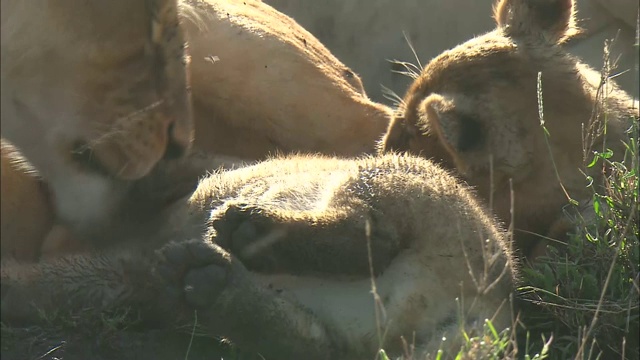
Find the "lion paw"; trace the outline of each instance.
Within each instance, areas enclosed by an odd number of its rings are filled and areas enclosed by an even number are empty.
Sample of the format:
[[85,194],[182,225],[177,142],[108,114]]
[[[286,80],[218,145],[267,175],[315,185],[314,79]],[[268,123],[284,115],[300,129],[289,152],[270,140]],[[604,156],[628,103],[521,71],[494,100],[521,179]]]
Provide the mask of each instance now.
[[184,298],[189,306],[200,308],[211,306],[225,289],[236,267],[232,267],[230,255],[218,246],[201,240],[191,240],[182,242],[172,242],[157,251],[159,262],[155,268],[155,273],[164,283],[169,285],[166,290],[171,298]]
[[273,245],[283,240],[289,227],[266,215],[256,208],[242,204],[228,205],[224,213],[213,221],[212,225],[216,232],[216,243],[236,256],[250,269],[259,270],[273,267],[277,261]]

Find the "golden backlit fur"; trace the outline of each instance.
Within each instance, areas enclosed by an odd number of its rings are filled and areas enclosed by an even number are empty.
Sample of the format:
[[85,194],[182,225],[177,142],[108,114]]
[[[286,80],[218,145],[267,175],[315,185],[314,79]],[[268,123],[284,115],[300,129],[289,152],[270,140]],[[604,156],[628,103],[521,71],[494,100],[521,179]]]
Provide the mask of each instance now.
[[[466,181],[474,186],[503,222],[510,223],[513,216],[516,242],[526,255],[539,237],[530,233],[553,236],[565,236],[561,231],[551,231],[561,219],[564,206],[568,204],[568,196],[581,202],[590,200],[592,192],[583,173],[590,174],[598,185],[603,173],[602,167],[585,168],[592,158],[592,151],[613,150],[615,159],[622,159],[625,153],[623,140],[627,139],[631,124],[638,121],[638,104],[611,81],[600,87],[600,74],[565,52],[559,46],[575,33],[573,0],[502,0],[495,7],[496,29],[445,52],[431,61],[406,93],[403,107],[390,125],[381,145],[381,151],[408,151],[432,158],[448,168],[455,168]],[[544,126],[550,135],[547,140],[539,115],[540,107],[543,111]],[[538,103],[538,83],[541,87],[542,103]],[[606,120],[606,133],[602,130]]]
[[[227,337],[244,349],[258,352],[267,358],[344,359],[372,358],[380,345],[391,353],[402,353],[402,339],[415,339],[416,351],[436,353],[446,335],[445,349],[455,351],[464,342],[459,324],[471,335],[489,318],[499,330],[512,324],[509,303],[515,272],[506,237],[465,185],[428,160],[414,157],[390,155],[378,158],[344,159],[304,156],[275,159],[233,171],[218,172],[203,180],[191,198],[173,203],[162,217],[145,224],[154,230],[138,234],[133,243],[125,238],[114,239],[104,251],[41,262],[35,265],[11,264],[2,267],[2,321],[36,321],[39,311],[83,311],[83,317],[98,311],[124,306],[142,311],[144,318],[182,323],[197,309],[199,330]],[[372,275],[380,301],[376,303],[371,293]],[[385,315],[376,320],[376,306],[383,306]]]
[[239,157],[250,160],[264,159],[268,154],[300,152],[315,152],[345,156],[354,156],[375,151],[375,143],[384,133],[390,117],[390,109],[368,99],[358,76],[334,56],[312,35],[290,18],[258,0],[184,0],[181,12],[191,55],[190,67],[194,102],[196,134],[194,146],[205,151]]

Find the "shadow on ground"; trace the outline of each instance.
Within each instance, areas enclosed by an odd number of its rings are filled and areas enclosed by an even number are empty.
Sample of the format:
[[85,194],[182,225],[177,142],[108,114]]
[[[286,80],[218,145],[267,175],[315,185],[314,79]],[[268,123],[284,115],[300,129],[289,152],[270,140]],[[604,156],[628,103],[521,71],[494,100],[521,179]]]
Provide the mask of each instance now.
[[2,360],[145,360],[204,360],[237,359],[241,357],[236,351],[216,338],[200,336],[192,336],[188,334],[165,330],[121,330],[106,334],[82,334],[56,329],[50,329],[41,327],[11,328],[2,325],[2,342],[0,356]]

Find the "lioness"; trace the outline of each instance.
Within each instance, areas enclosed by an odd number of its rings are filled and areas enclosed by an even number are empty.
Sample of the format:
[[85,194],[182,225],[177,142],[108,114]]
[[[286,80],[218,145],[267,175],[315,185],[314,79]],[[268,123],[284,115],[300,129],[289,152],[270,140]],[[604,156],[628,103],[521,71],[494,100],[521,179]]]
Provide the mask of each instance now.
[[113,238],[121,235],[130,236],[132,231],[136,231],[136,223],[154,215],[154,208],[160,208],[192,192],[197,185],[198,179],[208,171],[219,169],[231,169],[244,165],[243,161],[237,158],[192,152],[182,159],[169,161],[161,161],[148,176],[130,183],[112,179],[111,190],[120,197],[116,207],[109,218],[93,225],[89,234],[83,232],[80,236],[65,224],[58,222],[48,186],[33,167],[11,143],[1,138],[2,162],[0,201],[2,212],[0,228],[2,251],[1,258],[30,262],[37,261],[43,257],[55,257],[70,253],[80,252],[108,244]]
[[182,0],[181,16],[191,55],[190,69],[196,129],[194,147],[212,153],[229,155],[251,160],[263,159],[271,153],[314,152],[344,156],[352,156],[375,152],[375,145],[387,128],[391,112],[387,107],[368,100],[359,76],[342,63],[313,36],[290,18],[258,0]]
[[[460,346],[461,325],[468,331],[490,318],[497,329],[510,325],[510,307],[505,302],[512,289],[514,271],[506,236],[483,210],[467,187],[430,161],[414,157],[390,155],[378,158],[348,159],[302,156],[270,160],[256,165],[211,175],[201,182],[194,195],[169,207],[164,217],[148,223],[161,231],[138,239],[118,247],[114,241],[110,250],[31,265],[21,264],[2,267],[2,321],[33,320],[39,316],[34,308],[46,311],[81,311],[85,317],[95,311],[128,305],[143,311],[148,318],[181,321],[192,318],[194,308],[198,310],[198,325],[210,332],[228,337],[242,346],[274,359],[341,359],[373,356],[380,346],[398,353],[402,348],[401,337],[432,353],[441,345],[443,335],[448,336],[443,347],[454,350]],[[376,297],[372,296],[372,280],[375,284]],[[158,252],[149,251],[165,245]]]
[[[583,172],[592,177],[597,185],[602,177],[603,168],[586,168],[592,157],[592,152],[612,149],[615,159],[621,159],[625,153],[624,141],[633,121],[638,120],[638,104],[611,82],[600,88],[600,74],[565,52],[560,46],[577,32],[574,26],[574,2],[569,0],[503,0],[496,3],[494,14],[497,24],[496,29],[445,52],[431,61],[405,95],[402,110],[392,121],[382,143],[382,150],[408,151],[430,157],[447,167],[456,169],[466,181],[476,187],[481,197],[490,202],[494,211],[504,222],[513,222],[519,247],[526,256],[538,238],[537,234],[554,237],[561,236],[566,228],[557,226],[569,197],[581,201],[590,199],[592,193]],[[538,102],[538,83],[542,97]]]
[[180,157],[190,147],[193,131],[184,52],[184,40],[179,26],[176,0],[140,0],[39,2],[35,1],[3,0],[1,15],[1,107],[2,135],[17,147],[51,187],[58,216],[74,226],[89,228],[107,217],[119,198],[112,195],[110,178],[126,180],[137,179],[147,174],[160,159]]
[[[373,151],[377,140],[385,131],[391,114],[388,108],[368,100],[359,77],[339,61],[320,43],[291,19],[257,1],[179,1],[177,13],[191,53],[191,86],[195,103],[195,148],[215,155],[226,154],[247,160],[262,159],[270,153],[307,151],[349,156]],[[149,140],[154,150],[156,130],[139,128],[148,120],[154,128],[154,112],[143,111],[119,120],[112,128],[100,122],[116,119],[106,111],[102,119],[83,115],[67,119],[63,115],[30,125],[15,117],[3,122],[3,136],[20,139],[19,145],[25,156],[51,185],[55,206],[45,217],[57,216],[81,238],[94,239],[110,227],[122,202],[127,202],[128,188],[119,175],[100,170],[93,161],[100,153],[125,161],[127,156],[114,147],[105,147],[112,141],[146,149],[144,145]],[[62,39],[74,40],[73,27],[78,26],[88,47],[84,57],[73,55],[75,62],[49,61],[40,67],[42,53],[34,51],[23,65],[10,46],[41,48],[37,42],[47,38],[35,36],[43,29],[37,26],[25,28],[28,6],[9,3],[3,5],[3,61],[4,85],[10,90],[21,84],[25,86],[18,95],[34,100],[29,91],[43,92],[40,88],[29,87],[35,77],[57,81],[71,71],[66,82],[60,81],[55,88],[60,97],[69,101],[57,105],[71,112],[72,97],[86,99],[88,115],[91,103],[98,109],[138,104],[148,95],[141,89],[128,90],[163,69],[144,63],[145,23],[148,10],[133,1],[127,11],[125,4],[115,4],[105,15],[116,17],[122,12],[131,12],[124,21],[112,20],[113,30],[105,19],[100,20],[100,27],[82,30],[86,24],[80,20],[66,24],[60,32],[46,34],[61,39],[54,51],[63,52],[66,47]],[[54,22],[59,12],[66,16],[87,17],[82,13],[101,10],[89,5],[66,4],[41,8],[33,16],[34,22],[40,16]],[[75,138],[74,133],[85,130],[100,141],[101,147],[93,152],[91,146],[81,147],[87,152],[75,153],[61,145],[62,138]],[[170,55],[181,37],[177,36],[154,46]],[[15,218],[20,210],[13,211],[4,202],[6,224],[27,220]],[[114,82],[87,93],[82,86],[105,80]],[[159,19],[170,30],[178,25],[168,12]],[[140,37],[137,41],[121,40],[130,26]],[[9,239],[9,232],[3,230],[3,239],[12,243],[30,244],[22,239]],[[77,69],[69,65],[93,59],[99,59],[101,63],[88,63]],[[88,167],[75,167],[72,160],[91,160]],[[185,127],[189,113],[179,114],[179,128]],[[133,152],[129,164],[146,161]],[[11,69],[30,69],[37,65],[37,71],[13,73]],[[138,49],[140,58],[124,56]],[[181,64],[167,62],[167,71]],[[230,164],[227,160],[215,159],[216,163]],[[73,52],[85,49],[74,44]],[[17,196],[20,184],[13,184]],[[35,224],[38,213],[30,215]],[[105,103],[99,98],[106,98],[114,101]],[[33,35],[22,37],[27,31],[32,31]],[[144,72],[136,70],[148,65]],[[198,183],[196,173],[192,185]],[[87,53],[95,47],[96,54]],[[56,132],[43,131],[52,127]],[[59,91],[64,84],[68,90]],[[46,45],[53,48],[58,42]],[[9,98],[11,91],[2,94]]]

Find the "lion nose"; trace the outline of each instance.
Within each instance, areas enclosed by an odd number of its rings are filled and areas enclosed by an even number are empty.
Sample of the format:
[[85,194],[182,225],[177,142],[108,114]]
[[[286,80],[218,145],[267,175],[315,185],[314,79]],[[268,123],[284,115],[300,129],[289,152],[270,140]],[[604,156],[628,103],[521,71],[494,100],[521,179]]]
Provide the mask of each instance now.
[[162,159],[170,160],[182,158],[186,154],[189,149],[191,145],[191,137],[188,131],[187,131],[186,135],[184,130],[180,130],[175,121],[171,122],[167,128],[167,136],[168,142]]

